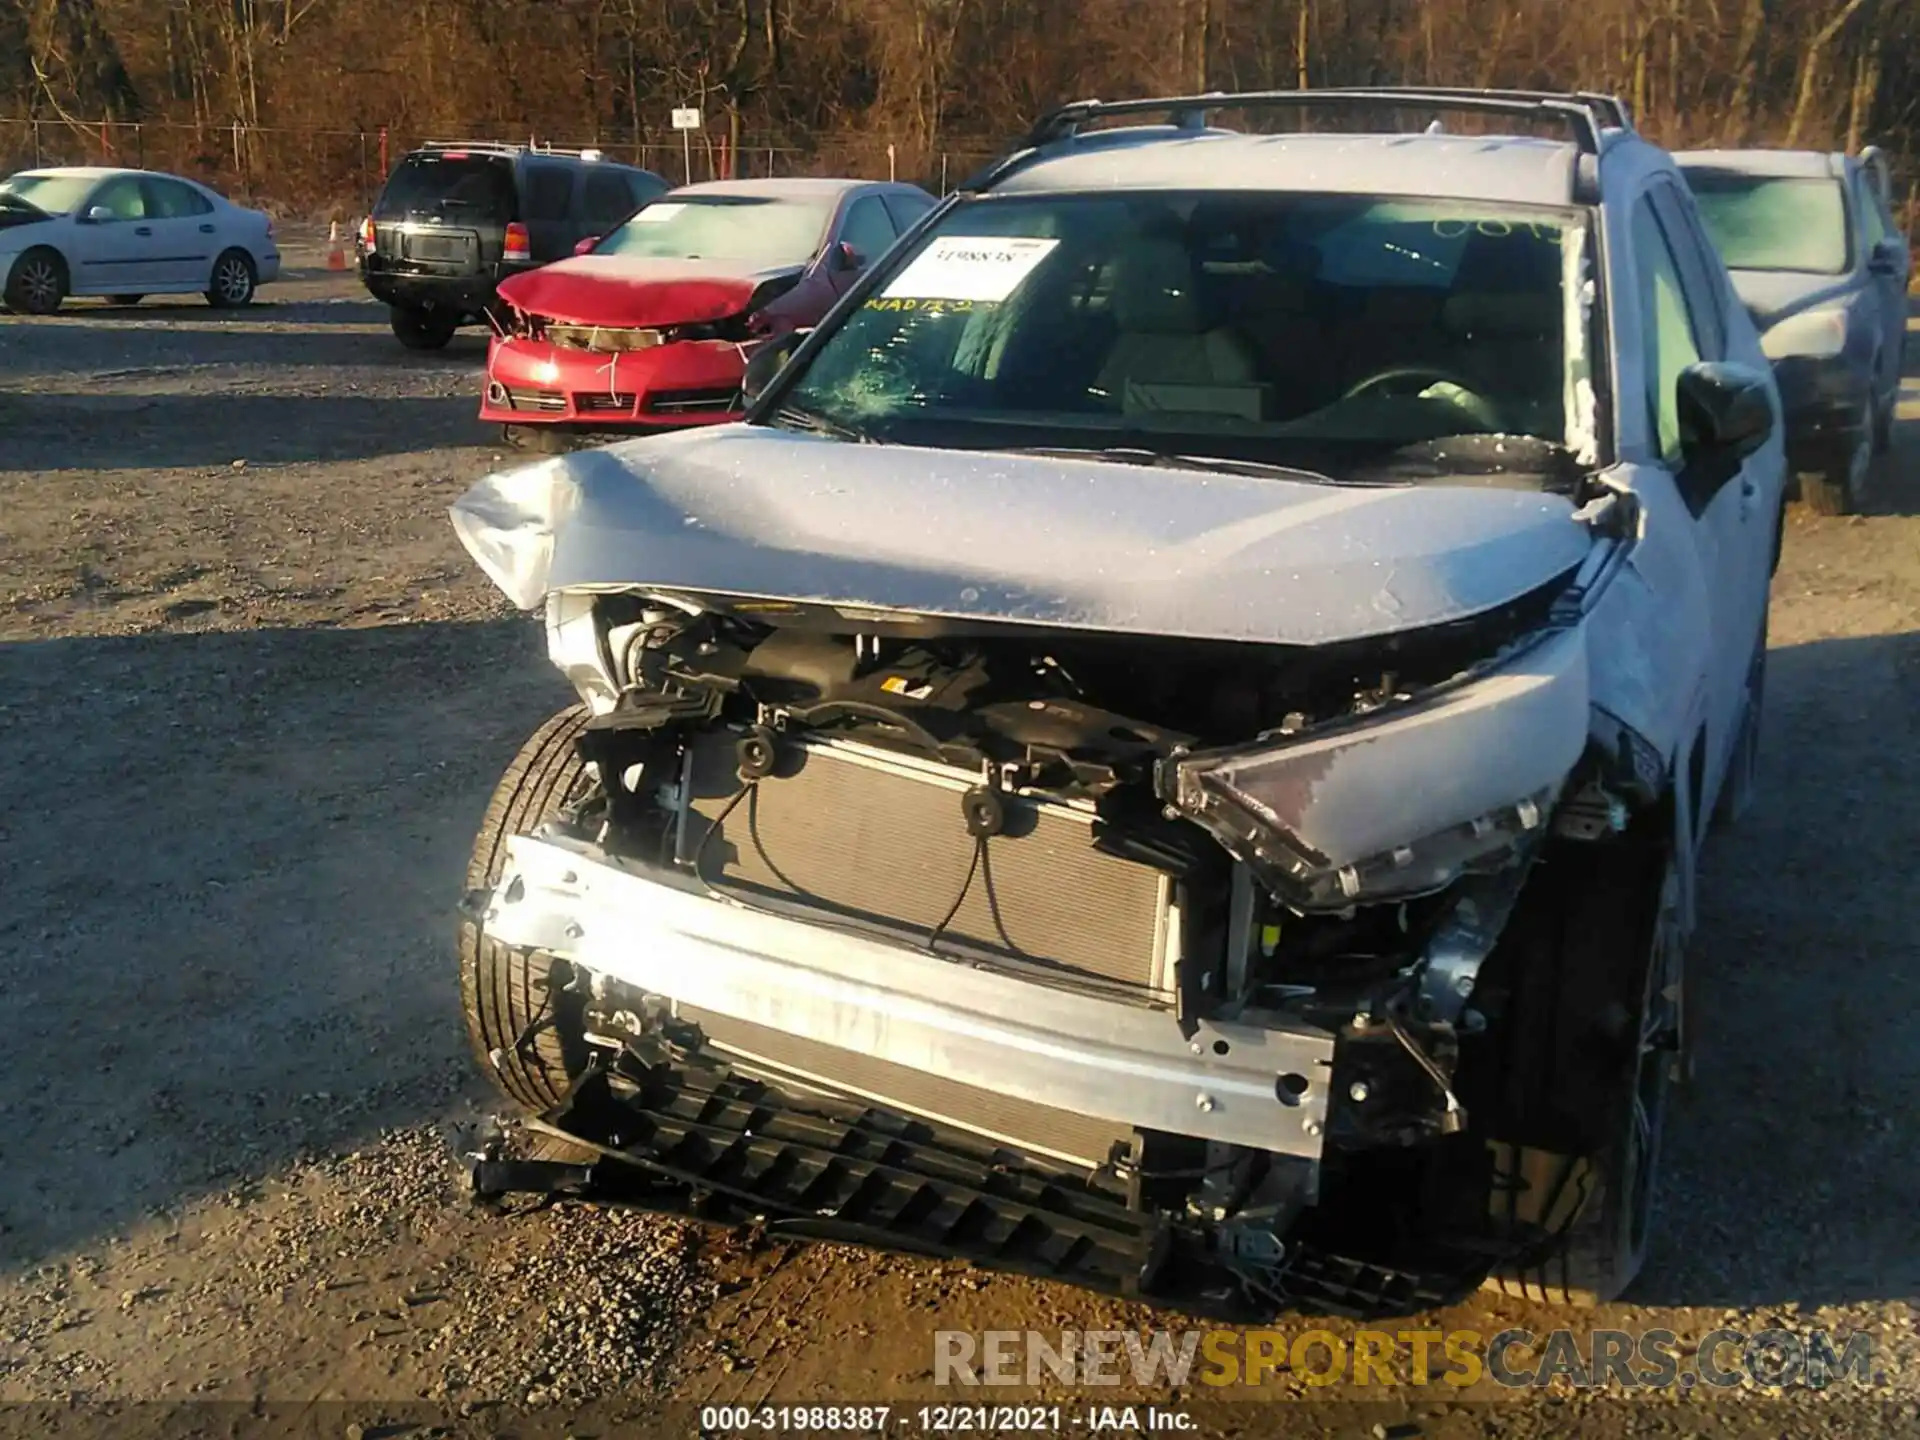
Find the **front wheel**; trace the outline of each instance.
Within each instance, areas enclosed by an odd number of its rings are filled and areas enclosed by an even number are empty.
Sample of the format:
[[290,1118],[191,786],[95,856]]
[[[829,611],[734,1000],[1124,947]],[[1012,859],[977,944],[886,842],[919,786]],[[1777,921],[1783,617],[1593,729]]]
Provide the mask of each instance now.
[[1873,463],[1874,447],[1872,406],[1870,402],[1856,438],[1843,455],[1837,457],[1822,470],[1800,475],[1801,496],[1810,511],[1820,515],[1839,516],[1855,514],[1863,497]]
[[[506,1096],[534,1114],[550,1108],[562,1099],[586,1064],[580,998],[567,991],[571,967],[545,952],[510,949],[491,940],[473,919],[462,919],[458,939],[461,997],[469,1039],[481,1067]],[[467,878],[468,891],[489,889],[500,881],[509,838],[535,830],[593,794],[598,783],[577,753],[576,742],[587,726],[588,711],[576,705],[547,720],[523,746],[494,790],[477,835]]]
[[10,269],[4,287],[4,297],[8,306],[16,312],[34,315],[50,315],[58,310],[67,294],[68,278],[65,264],[58,252],[46,247],[39,247],[22,253]]
[[216,308],[239,308],[248,305],[254,297],[258,277],[253,260],[245,251],[235,248],[220,253],[213,267],[209,287],[205,293],[208,303]]
[[534,453],[551,455],[566,454],[575,447],[572,434],[552,424],[537,425],[505,424],[502,428],[502,438],[508,445]]
[[1507,1020],[1538,1053],[1508,1083],[1526,1108],[1506,1139],[1494,1140],[1492,1204],[1519,1248],[1489,1276],[1488,1287],[1510,1296],[1553,1305],[1591,1306],[1616,1300],[1637,1276],[1645,1260],[1661,1144],[1673,1082],[1685,1073],[1683,954],[1679,872],[1670,844],[1628,841],[1574,882],[1563,913],[1559,942],[1516,976],[1515,1008]]

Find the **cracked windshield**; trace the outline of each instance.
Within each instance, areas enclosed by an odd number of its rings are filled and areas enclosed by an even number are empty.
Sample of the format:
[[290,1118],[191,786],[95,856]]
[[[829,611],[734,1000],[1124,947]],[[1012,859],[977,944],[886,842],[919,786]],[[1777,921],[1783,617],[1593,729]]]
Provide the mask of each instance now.
[[1565,251],[1572,222],[1558,212],[1351,196],[1178,194],[1005,198],[958,209],[884,280],[832,338],[787,398],[793,406],[863,436],[910,443],[1015,449],[1064,432],[1095,448],[1124,445],[1340,471],[1441,443],[1471,450],[1475,437],[1511,437],[1543,452],[1566,442]]

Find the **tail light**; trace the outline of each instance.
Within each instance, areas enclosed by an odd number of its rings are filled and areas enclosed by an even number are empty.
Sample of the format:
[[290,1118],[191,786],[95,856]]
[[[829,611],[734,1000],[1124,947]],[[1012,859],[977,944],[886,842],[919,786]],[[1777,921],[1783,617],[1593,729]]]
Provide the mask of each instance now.
[[272,218],[269,214],[266,221],[266,237],[270,239],[275,237],[275,226]]
[[503,255],[505,261],[527,261],[531,259],[528,228],[520,222],[511,222],[506,228]]
[[366,254],[371,255],[376,252],[376,231],[373,218],[369,216],[364,219],[360,229],[360,238],[363,249]]

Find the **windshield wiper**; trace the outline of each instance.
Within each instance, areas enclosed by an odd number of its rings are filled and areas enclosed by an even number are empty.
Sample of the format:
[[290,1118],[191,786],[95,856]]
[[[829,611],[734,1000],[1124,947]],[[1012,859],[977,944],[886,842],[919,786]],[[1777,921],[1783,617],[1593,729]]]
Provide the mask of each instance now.
[[1016,447],[1002,453],[1055,458],[1092,459],[1186,471],[1232,474],[1261,478],[1296,480],[1319,484],[1343,483],[1323,473],[1307,469],[1224,457],[1182,455],[1136,447],[1081,448],[1063,447]]
[[811,434],[823,435],[852,443],[878,443],[875,436],[832,419],[821,413],[791,404],[784,404],[777,409],[772,418],[773,422],[783,427]]

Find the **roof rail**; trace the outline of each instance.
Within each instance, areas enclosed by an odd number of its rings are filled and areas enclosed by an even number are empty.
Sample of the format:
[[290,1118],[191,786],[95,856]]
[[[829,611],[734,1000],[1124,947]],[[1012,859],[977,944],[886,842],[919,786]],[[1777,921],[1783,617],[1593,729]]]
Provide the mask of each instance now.
[[449,150],[470,149],[504,151],[512,151],[526,148],[512,142],[505,142],[494,140],[430,140],[421,142],[416,148],[422,150]]
[[[1566,123],[1580,151],[1598,155],[1603,124],[1599,103],[1569,96],[1467,91],[1447,91],[1384,87],[1246,92],[1228,92],[1112,102],[1091,99],[1062,106],[1042,117],[1025,138],[1026,149],[1073,137],[1083,125],[1100,118],[1166,112],[1181,129],[1202,130],[1209,112],[1226,109],[1351,109],[1391,107],[1421,110],[1533,117],[1558,120]],[[1606,101],[1608,109],[1623,110],[1615,101]]]
[[603,155],[603,151],[595,147],[577,148],[560,147],[534,140],[525,143],[493,140],[423,141],[416,149],[435,151],[460,150],[474,150],[494,153],[517,154],[523,153],[545,155],[584,157],[588,155]]
[[[1636,131],[1630,109],[1620,96],[1594,91],[1561,91],[1522,89],[1489,89],[1436,86],[1390,86],[1386,87],[1368,87],[1372,92],[1456,98],[1481,98],[1527,101],[1559,101],[1583,104],[1605,120],[1608,126],[1630,132]],[[1360,87],[1326,87],[1336,92]]]

